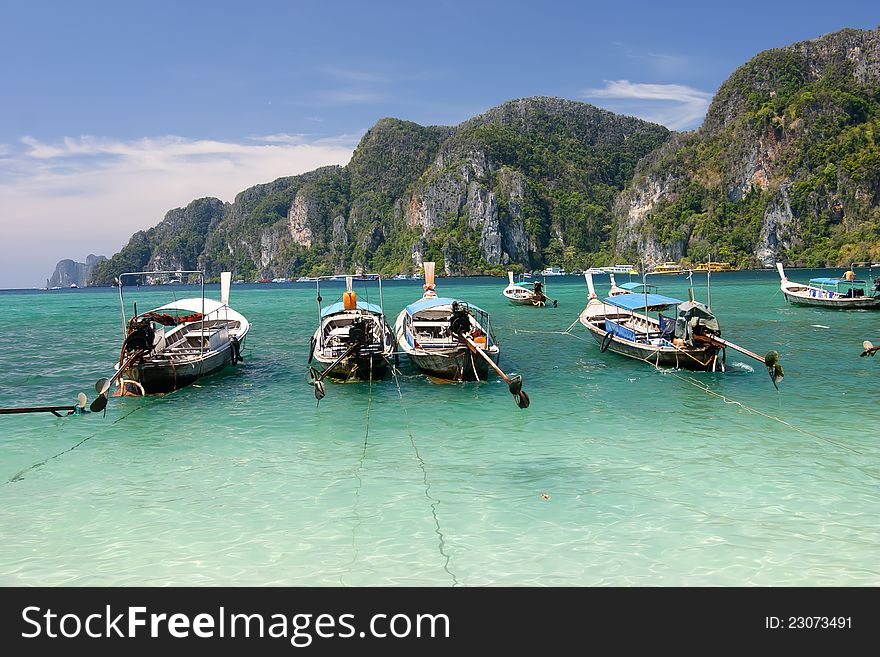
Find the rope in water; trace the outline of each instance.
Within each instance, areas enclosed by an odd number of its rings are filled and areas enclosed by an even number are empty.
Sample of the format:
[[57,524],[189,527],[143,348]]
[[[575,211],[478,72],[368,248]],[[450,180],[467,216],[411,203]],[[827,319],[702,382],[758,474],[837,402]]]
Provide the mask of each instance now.
[[[356,542],[356,534],[357,530],[362,523],[359,513],[359,506],[360,492],[362,488],[362,482],[361,473],[365,461],[368,444],[369,430],[369,423],[372,400],[372,390],[373,368],[372,358],[370,360],[370,369],[368,381],[368,398],[365,416],[365,431],[362,451],[355,474],[357,481],[357,485],[355,491],[355,501],[354,510],[355,522],[352,528],[352,547],[354,554],[351,561],[348,565],[351,566],[356,563],[359,553]],[[342,581],[342,576],[340,576],[340,582],[344,584]]]
[[[4,483],[4,485],[17,482],[23,480],[26,474],[65,454],[74,450],[101,433],[107,429],[102,429],[84,438],[74,445],[58,453],[32,465],[20,471]],[[111,426],[130,416],[132,414],[143,408],[143,405],[139,405],[124,415],[111,422]]]
[[736,405],[751,414],[755,414],[779,423],[793,430],[802,434],[857,454],[861,454],[862,452],[846,445],[803,429],[780,418],[751,407],[739,401],[735,400],[715,391],[711,390],[707,384],[696,380],[690,377],[684,377],[670,370],[664,372],[670,375],[694,386],[706,393],[720,399],[726,404]]
[[[670,369],[663,369],[647,360],[652,356],[644,358],[636,358],[651,365],[660,371],[693,385],[707,394],[720,399],[725,403],[735,405],[752,414],[758,415],[779,423],[799,433],[857,454],[862,454],[858,450],[823,436],[810,432],[776,416],[768,414],[712,390],[704,383],[688,377],[682,377]],[[575,338],[583,340],[584,339],[570,332],[573,327],[579,322],[577,320],[564,331],[535,331],[515,329],[514,332],[568,335]]]
[[449,569],[450,555],[445,552],[446,541],[440,525],[437,513],[437,505],[441,502],[430,495],[430,485],[427,475],[426,465],[420,454],[413,435],[408,410],[403,398],[400,384],[398,379],[399,371],[393,364],[389,363],[398,393],[399,399],[405,415],[405,426],[413,449],[423,474],[423,480],[425,487],[425,496],[429,500],[435,525],[435,531],[439,538],[439,551],[444,560],[443,570],[452,578],[453,587],[460,586],[455,574]]

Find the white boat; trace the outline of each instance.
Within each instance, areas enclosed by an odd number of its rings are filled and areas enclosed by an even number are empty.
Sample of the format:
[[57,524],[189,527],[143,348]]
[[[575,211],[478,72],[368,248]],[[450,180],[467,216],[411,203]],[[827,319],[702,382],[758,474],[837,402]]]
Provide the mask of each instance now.
[[544,284],[539,281],[535,281],[530,289],[514,282],[514,276],[513,272],[508,272],[508,285],[501,293],[512,303],[516,305],[524,305],[538,307],[544,307],[549,303],[555,308],[557,304],[556,300],[551,299],[547,297],[544,291]]
[[657,294],[658,286],[645,283],[632,282],[632,281],[618,285],[616,281],[613,273],[610,273],[610,280],[611,286],[609,292],[609,296],[615,296],[623,294]]
[[586,270],[586,272],[581,272],[584,273],[589,273],[593,275],[598,275],[608,273],[602,268],[591,267]]
[[541,271],[541,275],[546,277],[547,276],[562,276],[567,275],[565,271],[559,267],[554,266],[554,267],[547,268]]
[[620,264],[616,265],[603,267],[600,270],[606,273],[614,273],[633,274],[637,274],[638,272],[633,265],[629,264]]
[[398,274],[394,276],[393,276],[392,280],[408,280],[411,278],[406,274]]
[[777,262],[776,266],[781,280],[780,288],[786,300],[795,305],[816,306],[840,309],[880,309],[880,278],[876,279],[869,294],[869,283],[864,280],[857,280],[852,270],[847,271],[843,278],[831,278],[823,277],[810,279],[809,284],[796,283],[787,279],[782,263]]
[[311,340],[309,362],[316,361],[322,369],[310,368],[309,382],[315,386],[316,397],[320,400],[324,395],[323,385],[316,385],[325,378],[341,382],[380,380],[387,374],[395,349],[393,333],[386,320],[382,304],[381,278],[369,279],[377,281],[379,289],[379,305],[359,300],[353,288],[354,275],[344,276],[346,287],[341,300],[323,308],[319,279],[316,285],[319,316],[319,324]]
[[434,282],[434,262],[424,262],[425,275],[424,296],[402,310],[395,323],[395,334],[400,351],[406,354],[418,369],[429,376],[447,381],[485,380],[488,376],[489,365],[485,359],[475,352],[478,347],[490,360],[496,363],[501,352],[490,326],[487,312],[460,299],[437,297]]
[[315,282],[319,280],[317,277],[302,276],[298,278],[297,277],[296,282]]
[[121,395],[132,394],[140,395],[170,392],[186,386],[241,360],[241,354],[249,328],[248,320],[228,305],[231,277],[230,271],[221,273],[221,297],[219,301],[204,297],[204,277],[201,271],[180,272],[200,277],[203,296],[178,300],[138,314],[136,302],[132,318],[126,319],[123,289],[126,277],[154,275],[173,272],[127,272],[119,275],[119,294],[123,320],[123,339],[117,371],[109,381],[117,380]]

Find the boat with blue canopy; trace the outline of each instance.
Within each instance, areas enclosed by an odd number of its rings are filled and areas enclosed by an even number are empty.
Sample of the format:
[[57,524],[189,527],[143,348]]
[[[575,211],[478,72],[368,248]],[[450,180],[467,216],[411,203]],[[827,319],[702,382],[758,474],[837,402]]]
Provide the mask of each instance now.
[[458,299],[437,296],[435,291],[433,262],[424,262],[425,273],[424,296],[404,308],[398,316],[395,325],[395,332],[399,348],[420,371],[434,378],[450,381],[483,380],[488,378],[489,363],[474,350],[469,342],[473,343],[496,364],[501,350],[492,331],[488,313],[474,305]]
[[880,278],[874,279],[873,290],[866,280],[857,280],[853,270],[846,271],[843,277],[813,277],[806,285],[788,280],[782,264],[777,261],[776,266],[781,279],[780,288],[787,301],[796,305],[817,306],[841,309],[880,309]]
[[[309,363],[316,362],[321,369],[309,366],[309,383],[315,387],[315,395],[319,400],[326,394],[323,382],[325,378],[338,382],[365,381],[379,380],[385,377],[394,354],[394,340],[392,331],[386,320],[383,308],[381,278],[360,276],[361,281],[375,281],[378,285],[379,305],[358,299],[353,287],[354,275],[346,275],[346,288],[340,300],[323,307],[319,278],[316,284],[319,324],[310,344]],[[338,277],[325,277],[325,280],[338,280]]]
[[730,348],[765,364],[775,385],[783,378],[783,370],[778,364],[778,353],[770,351],[764,358],[721,337],[719,322],[708,306],[693,300],[691,290],[687,301],[647,291],[655,286],[640,285],[629,289],[639,289],[641,293],[621,292],[600,300],[596,294],[591,274],[585,273],[590,298],[578,319],[599,344],[601,353],[608,351],[646,362],[658,368],[668,367],[702,371],[726,371],[726,350]]
[[646,292],[651,293],[657,293],[658,286],[640,282],[635,282],[631,281],[617,285],[613,272],[610,276],[611,287],[609,291],[609,296],[615,296],[625,294],[642,294]]

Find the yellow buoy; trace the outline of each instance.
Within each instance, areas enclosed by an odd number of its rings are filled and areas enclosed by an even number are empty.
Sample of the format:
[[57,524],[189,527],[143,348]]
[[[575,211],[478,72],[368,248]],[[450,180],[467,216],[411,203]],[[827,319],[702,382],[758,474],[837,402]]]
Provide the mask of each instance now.
[[356,292],[352,291],[346,291],[343,295],[343,302],[345,310],[354,310],[357,306],[357,299]]

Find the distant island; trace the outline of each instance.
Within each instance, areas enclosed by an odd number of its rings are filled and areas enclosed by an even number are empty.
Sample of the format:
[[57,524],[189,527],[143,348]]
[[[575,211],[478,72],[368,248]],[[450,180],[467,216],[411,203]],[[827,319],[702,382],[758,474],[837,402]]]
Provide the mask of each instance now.
[[86,258],[86,262],[79,262],[69,259],[65,259],[58,262],[53,273],[47,279],[46,288],[61,287],[86,287],[89,283],[95,266],[107,260],[107,256],[89,254]]
[[121,270],[202,269],[211,277],[226,269],[247,280],[323,275],[346,271],[368,271],[389,274],[416,272],[423,260],[434,260],[445,275],[494,274],[559,266],[569,271],[624,262],[729,262],[735,268],[765,268],[778,259],[792,266],[835,266],[857,261],[880,262],[880,31],[846,30],[759,54],[734,72],[716,93],[702,127],[689,133],[674,133],[661,126],[570,100],[541,97],[510,101],[454,127],[426,126],[391,118],[382,119],[365,134],[347,167],[328,167],[250,187],[229,203],[207,197],[168,212],[158,226],[136,233],[117,255],[94,266],[88,282],[107,285]]

